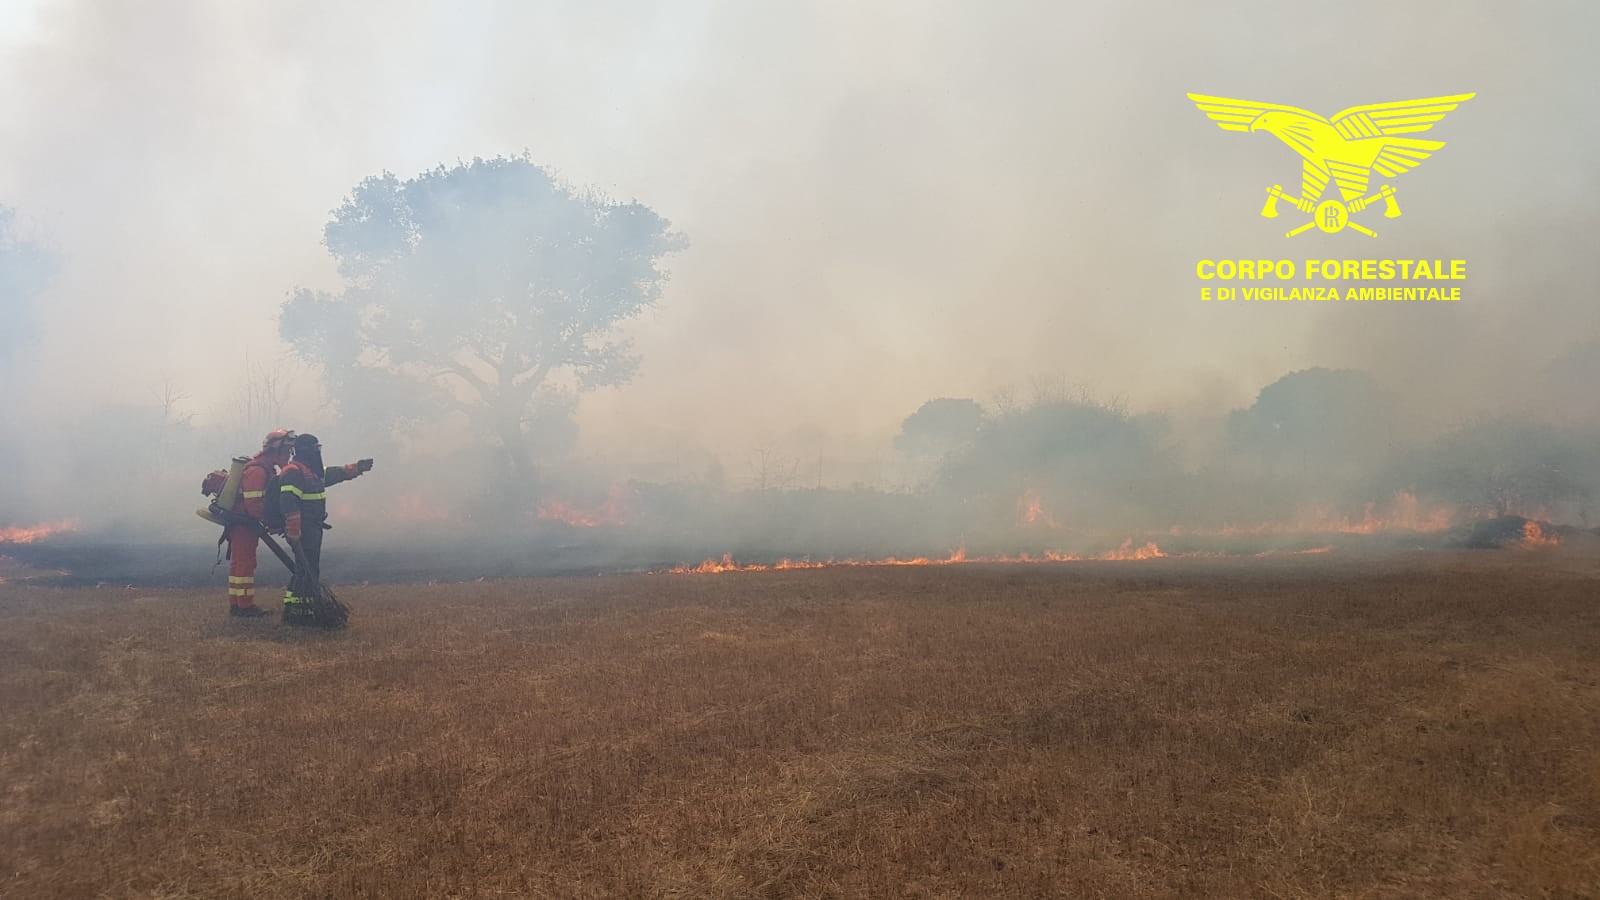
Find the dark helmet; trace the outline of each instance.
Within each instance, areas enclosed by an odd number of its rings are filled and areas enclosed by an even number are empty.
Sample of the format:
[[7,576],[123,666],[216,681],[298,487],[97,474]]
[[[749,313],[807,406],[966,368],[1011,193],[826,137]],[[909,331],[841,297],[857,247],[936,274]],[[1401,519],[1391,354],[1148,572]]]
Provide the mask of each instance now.
[[298,462],[316,473],[319,477],[323,475],[324,467],[321,451],[321,446],[316,436],[311,434],[299,434],[294,441],[294,459]]

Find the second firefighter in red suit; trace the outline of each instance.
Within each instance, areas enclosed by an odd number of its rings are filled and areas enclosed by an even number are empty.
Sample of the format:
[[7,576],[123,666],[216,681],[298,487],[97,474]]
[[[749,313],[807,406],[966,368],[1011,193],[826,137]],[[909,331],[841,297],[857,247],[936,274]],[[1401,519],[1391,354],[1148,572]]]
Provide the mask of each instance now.
[[282,466],[290,461],[294,432],[280,429],[269,433],[264,439],[261,451],[246,464],[241,476],[239,497],[229,512],[249,517],[254,523],[231,525],[227,530],[230,557],[229,582],[230,615],[245,618],[259,617],[268,614],[255,604],[255,577],[260,530],[255,523],[263,520],[266,510],[268,484]]
[[296,556],[302,567],[291,581],[284,599],[284,621],[293,624],[316,624],[313,602],[320,579],[320,557],[326,513],[326,488],[357,477],[372,468],[374,462],[370,459],[326,469],[322,463],[321,446],[315,435],[301,434],[294,439],[294,458],[282,471],[279,480],[279,501],[285,522],[285,535],[296,548]]

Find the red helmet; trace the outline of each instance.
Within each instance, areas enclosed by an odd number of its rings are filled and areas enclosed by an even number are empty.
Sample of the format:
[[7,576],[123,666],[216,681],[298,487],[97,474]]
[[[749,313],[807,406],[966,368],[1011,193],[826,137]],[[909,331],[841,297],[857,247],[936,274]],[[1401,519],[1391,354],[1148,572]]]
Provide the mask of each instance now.
[[292,430],[278,429],[268,433],[263,441],[262,448],[264,452],[278,449],[287,449],[293,442],[296,436]]

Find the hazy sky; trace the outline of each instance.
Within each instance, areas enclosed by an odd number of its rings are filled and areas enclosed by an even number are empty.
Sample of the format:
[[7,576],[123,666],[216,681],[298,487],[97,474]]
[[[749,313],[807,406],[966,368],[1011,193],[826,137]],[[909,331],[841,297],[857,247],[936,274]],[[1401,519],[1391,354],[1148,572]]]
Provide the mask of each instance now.
[[[586,398],[580,413],[588,449],[620,437],[734,448],[805,425],[860,439],[886,438],[901,417],[932,396],[978,396],[1039,373],[1092,384],[1141,408],[1212,410],[1246,403],[1265,382],[1305,365],[1362,365],[1447,414],[1515,399],[1515,382],[1600,324],[1589,266],[1594,241],[1596,17],[1592,4],[1236,4],[589,2],[8,2],[0,17],[0,193],[62,249],[62,274],[42,309],[35,406],[74,411],[108,400],[143,400],[165,372],[188,389],[201,416],[215,415],[243,357],[277,358],[276,311],[291,287],[334,284],[320,233],[330,211],[363,176],[524,150],[571,181],[650,204],[690,238],[660,307],[629,327],[644,361],[635,384]],[[1221,133],[1184,96],[1190,91],[1287,103],[1328,115],[1352,105],[1477,91],[1431,135],[1449,145],[1395,183],[1405,216],[1377,222],[1378,241],[1350,233],[1283,238],[1286,222],[1257,216],[1269,184],[1297,185],[1299,161],[1271,136]],[[1199,257],[1466,257],[1472,274],[1460,305],[1213,306],[1198,301]]]

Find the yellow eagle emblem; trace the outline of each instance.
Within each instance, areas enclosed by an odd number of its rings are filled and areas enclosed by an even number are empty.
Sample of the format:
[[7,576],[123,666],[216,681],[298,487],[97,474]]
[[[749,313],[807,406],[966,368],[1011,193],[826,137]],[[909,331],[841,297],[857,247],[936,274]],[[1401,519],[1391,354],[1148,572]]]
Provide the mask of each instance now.
[[[1476,96],[1472,93],[1351,107],[1329,118],[1296,107],[1189,93],[1187,97],[1224,130],[1246,132],[1265,131],[1280,139],[1303,158],[1300,197],[1289,196],[1278,184],[1269,189],[1263,217],[1276,217],[1279,199],[1314,217],[1311,221],[1287,233],[1289,238],[1315,227],[1330,233],[1349,227],[1374,238],[1377,233],[1350,220],[1350,215],[1385,200],[1387,218],[1401,215],[1394,189],[1386,183],[1379,192],[1366,195],[1373,170],[1385,178],[1393,178],[1417,166],[1445,143],[1405,136],[1427,131],[1458,105]],[[1319,201],[1330,179],[1337,184],[1340,197]]]

